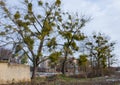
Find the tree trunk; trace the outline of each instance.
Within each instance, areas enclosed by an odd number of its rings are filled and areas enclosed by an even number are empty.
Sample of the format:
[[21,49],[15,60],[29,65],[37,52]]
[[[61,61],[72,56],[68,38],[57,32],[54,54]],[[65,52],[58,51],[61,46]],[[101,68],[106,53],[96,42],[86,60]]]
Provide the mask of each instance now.
[[65,58],[62,64],[62,69],[61,70],[62,74],[65,74],[65,67],[67,59],[67,56],[65,56]]
[[100,61],[98,59],[97,63],[98,61],[97,66],[97,70],[96,68],[97,72],[96,70],[97,74],[96,74],[98,77],[101,76],[101,70],[100,65]]
[[74,65],[74,75],[76,75],[76,69],[77,71],[76,67],[75,62]]
[[32,75],[31,79],[35,79],[37,70],[37,65],[35,63],[32,70]]

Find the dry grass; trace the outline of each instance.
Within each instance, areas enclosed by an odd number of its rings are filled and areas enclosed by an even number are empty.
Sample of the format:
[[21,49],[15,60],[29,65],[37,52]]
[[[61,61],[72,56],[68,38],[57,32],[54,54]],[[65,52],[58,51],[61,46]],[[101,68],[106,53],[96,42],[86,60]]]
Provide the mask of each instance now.
[[104,79],[100,78],[86,79],[79,79],[73,78],[62,76],[55,76],[55,78],[54,76],[52,80],[52,77],[44,78],[37,78],[31,81],[32,82],[24,83],[20,82],[20,83],[15,84],[13,83],[8,85],[120,85],[120,81],[105,81]]
[[39,82],[38,84],[38,82],[24,83],[10,84],[8,85],[120,85],[120,82],[72,82],[58,81],[53,81],[51,82],[45,81],[43,82]]

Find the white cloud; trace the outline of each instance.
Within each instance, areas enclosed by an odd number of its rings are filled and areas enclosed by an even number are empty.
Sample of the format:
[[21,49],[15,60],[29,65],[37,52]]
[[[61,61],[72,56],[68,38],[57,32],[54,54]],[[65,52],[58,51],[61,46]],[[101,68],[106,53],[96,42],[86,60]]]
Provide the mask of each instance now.
[[[90,23],[86,25],[85,30],[85,32],[90,34],[91,33],[94,31],[100,32],[99,31],[104,33],[108,35],[113,39],[111,40],[117,40],[118,44],[116,45],[119,45],[115,47],[117,47],[116,50],[117,55],[119,55],[120,57],[120,47],[119,49],[120,43],[119,35],[120,31],[120,0],[62,0],[62,2],[63,6],[62,6],[64,10],[71,12],[79,12],[79,14],[86,14],[86,16],[92,16],[93,18],[93,19]],[[14,6],[16,3],[16,7],[18,5],[16,0],[6,0],[9,2],[13,2],[9,4],[11,4],[11,6]],[[23,0],[19,0],[21,1]]]
[[100,32],[98,31],[102,32],[111,37],[111,39],[116,41],[117,39],[117,44],[115,52],[116,52],[116,54],[120,56],[119,54],[120,52],[120,47],[119,49],[120,43],[119,35],[120,31],[120,0],[72,0],[66,1],[68,0],[63,0],[64,6],[63,6],[65,10],[69,10],[71,12],[79,12],[81,15],[81,13],[85,13],[87,17],[88,16],[92,16],[93,18],[93,19],[87,26],[86,24],[85,31],[85,32],[90,34],[91,33],[94,31]]

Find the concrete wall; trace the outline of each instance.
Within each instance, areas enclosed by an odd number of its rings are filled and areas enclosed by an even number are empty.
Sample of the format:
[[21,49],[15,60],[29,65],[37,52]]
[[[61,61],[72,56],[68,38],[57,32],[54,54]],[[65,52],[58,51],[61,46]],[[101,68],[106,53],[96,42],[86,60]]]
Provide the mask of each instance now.
[[30,67],[25,65],[17,64],[11,64],[0,62],[0,84],[5,84],[15,82],[13,83],[19,82],[23,82],[30,81]]

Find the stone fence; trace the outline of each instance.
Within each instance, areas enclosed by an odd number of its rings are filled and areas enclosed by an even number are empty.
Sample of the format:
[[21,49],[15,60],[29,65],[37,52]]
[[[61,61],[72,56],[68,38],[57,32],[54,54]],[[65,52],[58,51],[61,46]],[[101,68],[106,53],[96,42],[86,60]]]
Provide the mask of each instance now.
[[29,82],[31,80],[30,77],[30,67],[26,65],[16,64],[9,64],[5,62],[0,62],[0,84],[7,84],[11,83],[24,82]]

